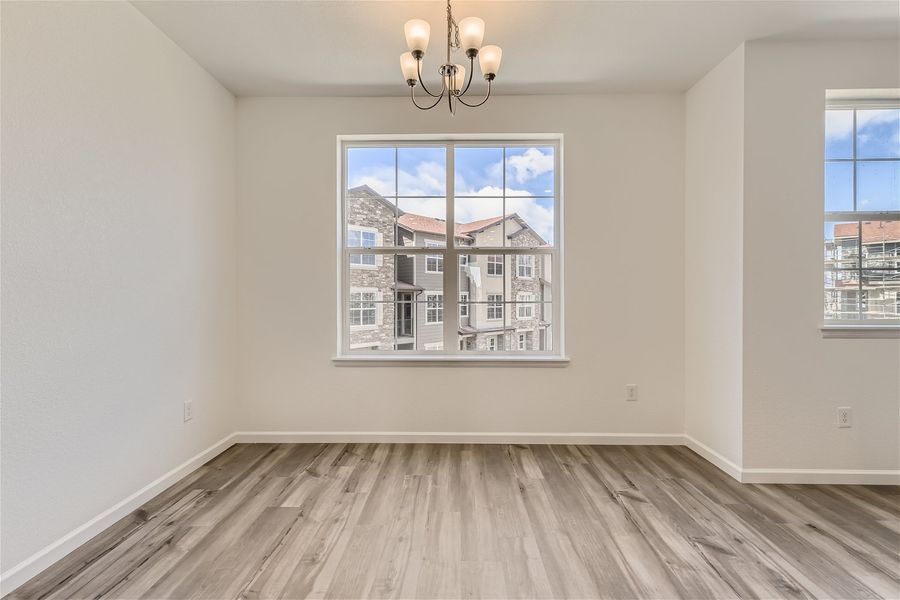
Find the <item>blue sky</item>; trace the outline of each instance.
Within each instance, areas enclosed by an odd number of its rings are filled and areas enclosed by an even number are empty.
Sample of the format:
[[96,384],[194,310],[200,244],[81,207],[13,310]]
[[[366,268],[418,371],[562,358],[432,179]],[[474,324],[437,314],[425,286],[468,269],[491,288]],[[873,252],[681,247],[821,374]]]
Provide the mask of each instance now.
[[[352,148],[348,150],[347,167],[348,187],[367,184],[386,197],[397,197],[401,210],[445,219],[446,169],[445,148],[390,148]],[[506,213],[518,213],[548,242],[553,243],[554,205],[554,159],[552,147],[511,147],[506,149]],[[500,215],[503,209],[504,179],[503,148],[463,147],[455,149],[455,188],[457,197],[455,208],[457,222],[467,222]]]
[[[883,110],[857,110],[857,210],[900,210],[900,161],[882,162],[862,162],[866,159],[883,158],[900,158],[900,109]],[[853,184],[853,171],[851,163],[826,162],[825,173],[825,211],[854,211],[852,194]],[[848,159],[853,157],[853,110],[831,110],[826,112],[826,134],[825,159]]]

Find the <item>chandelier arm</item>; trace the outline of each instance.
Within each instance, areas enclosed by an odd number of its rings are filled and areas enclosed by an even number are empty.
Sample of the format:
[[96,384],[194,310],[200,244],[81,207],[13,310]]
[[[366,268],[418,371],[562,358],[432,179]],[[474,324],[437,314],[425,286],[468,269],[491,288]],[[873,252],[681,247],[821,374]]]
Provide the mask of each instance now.
[[410,86],[410,93],[411,99],[413,103],[418,109],[423,110],[429,110],[433,108],[441,101],[443,97],[443,93],[439,96],[435,97],[438,98],[429,106],[422,106],[417,103],[414,92],[415,86]]
[[466,102],[461,98],[457,96],[457,100],[467,107],[473,108],[478,107],[484,104],[490,98],[491,92],[491,82],[489,79],[488,84],[488,89],[487,94],[484,99],[479,102],[474,104],[470,104]]
[[[416,59],[417,65],[417,73],[419,82],[426,93],[431,97],[438,98],[443,96],[444,88],[444,84],[442,83],[442,88],[441,93],[437,95],[430,92],[427,88],[422,78],[421,72],[421,68],[422,59]],[[444,78],[442,76],[442,82]]]
[[474,56],[470,56],[470,64],[469,75],[468,80],[463,90],[457,94],[457,97],[464,95],[468,90],[472,82],[474,70]]

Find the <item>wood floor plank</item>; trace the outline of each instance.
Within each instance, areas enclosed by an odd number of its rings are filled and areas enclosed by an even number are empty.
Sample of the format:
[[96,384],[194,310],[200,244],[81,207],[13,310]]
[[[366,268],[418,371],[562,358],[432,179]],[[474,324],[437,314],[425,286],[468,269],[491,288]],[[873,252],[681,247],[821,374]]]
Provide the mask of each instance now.
[[742,485],[684,447],[391,444],[238,444],[224,452],[16,590],[8,600],[104,598],[198,599],[509,598],[883,598],[900,599],[900,486]]

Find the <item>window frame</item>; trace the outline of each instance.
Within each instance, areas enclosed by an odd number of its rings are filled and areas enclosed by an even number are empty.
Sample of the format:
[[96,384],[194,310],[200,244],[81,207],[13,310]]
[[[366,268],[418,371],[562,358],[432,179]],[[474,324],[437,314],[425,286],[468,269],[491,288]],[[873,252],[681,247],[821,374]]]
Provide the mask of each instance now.
[[469,302],[470,298],[470,292],[466,291],[459,292],[460,297],[459,306],[459,319],[471,316],[470,315],[469,310],[470,306]]
[[[486,321],[501,321],[504,319],[505,309],[504,294],[486,294]],[[492,311],[495,316],[491,318]]]
[[[434,274],[444,273],[444,258],[443,254],[425,254],[425,273]],[[436,240],[424,239],[424,247],[429,248],[442,248],[444,244]],[[429,269],[429,260],[435,259],[436,270]]]
[[[500,137],[487,135],[337,135],[337,211],[336,228],[338,281],[336,297],[338,303],[336,331],[337,354],[333,357],[335,362],[347,364],[387,364],[453,362],[531,362],[551,365],[566,365],[569,361],[565,349],[564,197],[563,175],[564,167],[563,136],[559,134],[513,134]],[[447,244],[436,253],[444,257],[443,284],[443,310],[455,318],[444,319],[443,352],[425,355],[420,350],[373,349],[360,351],[350,347],[347,294],[349,278],[349,255],[355,252],[346,246],[347,226],[344,220],[347,200],[346,159],[348,149],[366,147],[439,147],[446,147],[446,202]],[[454,151],[455,147],[492,147],[505,148],[552,147],[554,154],[554,192],[545,196],[554,200],[554,242],[552,247],[473,247],[459,244],[454,237]],[[549,255],[550,267],[554,275],[554,299],[550,313],[555,331],[552,336],[553,344],[550,350],[517,352],[506,349],[499,351],[459,350],[459,269],[445,269],[448,262],[459,265],[460,255],[468,255],[470,265],[474,255],[501,255],[503,264],[507,257],[520,254]],[[436,248],[411,246],[380,246],[370,253],[378,255],[434,255]],[[502,214],[506,214],[506,198],[504,194]],[[503,278],[511,277],[503,266]],[[515,302],[505,298],[503,303],[509,305]],[[480,302],[470,301],[470,307]]]
[[[518,292],[516,296],[516,316],[517,320],[533,320],[535,317],[535,294],[531,292]],[[529,314],[522,316],[522,309],[527,309]]]
[[[516,276],[521,279],[534,279],[535,261],[533,255],[520,255],[516,257]],[[523,268],[530,274],[527,275],[522,275]]]
[[[442,324],[444,321],[444,311],[445,307],[444,300],[444,295],[443,291],[435,290],[428,290],[423,292],[425,308],[425,325],[433,325]],[[439,320],[431,320],[431,314],[434,311]],[[430,297],[436,297],[439,296],[441,300],[429,300]],[[430,306],[434,304],[437,306]]]
[[[825,153],[827,144],[823,118],[822,171],[823,232],[825,224],[844,222],[856,223],[858,228],[857,255],[859,264],[855,267],[831,267],[823,263],[823,273],[827,278],[829,274],[837,280],[844,273],[854,273],[859,283],[856,289],[834,290],[838,292],[854,291],[858,294],[857,307],[861,307],[861,298],[864,292],[865,273],[884,271],[875,267],[865,267],[862,240],[864,221],[900,221],[900,211],[856,211],[857,193],[857,163],[880,162],[900,162],[900,158],[859,158],[857,150],[858,137],[857,130],[857,110],[900,109],[900,97],[893,99],[848,99],[844,93],[835,94],[838,98],[831,98],[830,90],[826,95],[823,117],[833,110],[853,110],[851,135],[852,141],[851,158],[828,158]],[[825,337],[900,337],[900,321],[893,319],[851,319],[827,318],[826,287],[823,291],[820,306],[822,322],[820,329]],[[852,164],[852,185],[851,192],[854,211],[828,211],[824,205],[825,195],[825,171],[828,164]],[[829,239],[823,235],[823,244]]]

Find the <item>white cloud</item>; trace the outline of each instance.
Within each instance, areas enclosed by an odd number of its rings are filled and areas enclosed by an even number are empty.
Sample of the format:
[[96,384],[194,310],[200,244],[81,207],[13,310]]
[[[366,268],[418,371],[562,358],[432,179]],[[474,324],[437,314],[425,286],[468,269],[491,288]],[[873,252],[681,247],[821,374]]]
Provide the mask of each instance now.
[[528,148],[523,155],[508,156],[507,161],[508,167],[513,171],[514,177],[517,183],[524,183],[545,173],[552,171],[554,167],[554,160],[552,154],[545,154],[536,148]]
[[[540,204],[525,191],[510,189],[509,193],[516,197],[506,196],[506,208],[507,214],[516,213],[546,241],[553,243],[554,217],[552,209],[546,207]],[[456,222],[463,223],[498,216],[502,213],[502,201],[498,199],[494,201],[481,201],[468,199],[458,201],[455,207]],[[502,189],[495,186],[486,186],[473,193],[479,196],[502,196]]]
[[[445,193],[444,182],[444,165],[434,162],[422,162],[417,164],[414,173],[404,170],[398,170],[396,175],[401,193],[408,196],[420,196],[441,195]],[[393,168],[382,168],[368,169],[363,173],[359,174],[349,182],[349,187],[353,188],[361,185],[368,185],[376,191],[388,196],[392,195],[395,187],[395,174]]]

